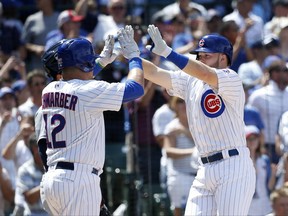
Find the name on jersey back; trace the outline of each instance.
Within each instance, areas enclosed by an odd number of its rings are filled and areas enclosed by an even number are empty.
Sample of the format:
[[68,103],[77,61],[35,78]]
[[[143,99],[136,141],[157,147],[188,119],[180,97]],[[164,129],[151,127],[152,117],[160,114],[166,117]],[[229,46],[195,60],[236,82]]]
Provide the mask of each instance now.
[[58,107],[67,109],[75,111],[75,107],[78,101],[78,97],[75,95],[67,94],[60,92],[49,92],[42,95],[42,107],[43,109],[51,107]]

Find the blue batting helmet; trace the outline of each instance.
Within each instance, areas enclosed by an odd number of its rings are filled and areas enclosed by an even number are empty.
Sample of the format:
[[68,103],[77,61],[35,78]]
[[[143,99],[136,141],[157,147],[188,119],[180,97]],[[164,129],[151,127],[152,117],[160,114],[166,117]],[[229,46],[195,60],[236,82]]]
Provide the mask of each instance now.
[[91,42],[86,39],[82,38],[72,38],[74,39],[69,39],[62,44],[58,49],[58,65],[59,69],[62,69],[66,67],[70,67],[74,66],[77,67],[84,72],[88,72],[92,71],[95,66],[95,60],[98,56],[95,53],[92,45]]
[[198,47],[192,52],[198,54],[199,52],[214,53],[225,53],[228,58],[229,64],[233,63],[232,62],[233,51],[233,47],[229,40],[227,38],[220,35],[214,34],[209,34],[204,36],[199,40]]
[[44,69],[48,77],[52,77],[54,81],[56,78],[57,74],[61,74],[62,72],[58,67],[57,54],[59,46],[65,42],[66,40],[67,39],[62,39],[53,45],[46,51],[44,53],[41,58],[41,60],[43,64]]

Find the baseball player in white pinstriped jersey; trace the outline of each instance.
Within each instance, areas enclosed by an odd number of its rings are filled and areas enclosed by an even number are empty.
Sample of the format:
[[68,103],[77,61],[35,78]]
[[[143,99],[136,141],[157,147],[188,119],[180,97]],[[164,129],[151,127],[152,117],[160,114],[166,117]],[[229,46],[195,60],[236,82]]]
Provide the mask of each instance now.
[[63,72],[63,80],[53,82],[47,85],[43,91],[42,96],[42,112],[46,130],[47,154],[47,159],[48,171],[44,175],[41,184],[41,198],[46,210],[53,215],[99,215],[101,198],[100,181],[99,175],[102,173],[102,168],[104,163],[105,149],[105,131],[103,115],[103,111],[108,110],[118,111],[120,109],[122,102],[127,102],[133,100],[142,95],[144,91],[143,87],[144,81],[142,67],[142,61],[139,57],[140,52],[136,44],[133,39],[134,32],[131,26],[126,26],[125,29],[121,29],[118,34],[118,37],[123,55],[129,59],[129,73],[126,83],[109,83],[102,81],[92,80],[96,56],[94,53],[92,45],[88,40],[81,38],[75,38],[65,41],[58,49],[58,66]]
[[200,165],[196,177],[190,190],[185,212],[186,216],[195,215],[235,215],[239,216],[247,215],[255,189],[255,170],[246,144],[243,118],[244,108],[244,92],[241,80],[236,73],[227,67],[231,64],[233,49],[231,43],[225,38],[219,35],[206,35],[199,41],[198,48],[194,51],[197,56],[197,60],[188,57],[174,52],[165,42],[162,38],[158,28],[153,25],[149,25],[148,32],[153,41],[153,45],[148,45],[147,49],[166,58],[182,69],[178,71],[169,71],[157,67],[149,61],[143,60],[144,77],[167,89],[170,94],[184,99],[187,105],[187,112],[189,127],[200,155],[199,161]]

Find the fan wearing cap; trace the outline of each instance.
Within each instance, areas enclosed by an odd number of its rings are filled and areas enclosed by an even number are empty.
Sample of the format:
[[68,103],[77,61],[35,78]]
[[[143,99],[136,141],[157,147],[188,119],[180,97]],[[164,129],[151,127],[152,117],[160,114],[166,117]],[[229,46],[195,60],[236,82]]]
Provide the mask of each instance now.
[[58,17],[57,22],[58,29],[53,30],[47,34],[46,40],[45,49],[46,50],[61,39],[65,39],[81,37],[87,37],[87,32],[82,29],[81,28],[81,22],[84,18],[83,16],[77,15],[75,11],[68,9],[70,10],[65,10],[60,13]]
[[265,150],[261,144],[260,139],[260,132],[258,128],[253,125],[248,125],[250,126],[245,126],[245,130],[247,146],[250,151],[250,156],[254,163],[254,166],[256,170],[256,188],[250,207],[248,215],[266,215],[270,213],[272,209],[269,198],[270,191],[274,189],[276,178],[276,165],[272,165],[269,158],[265,153]]
[[18,80],[14,82],[11,87],[13,91],[14,92],[17,99],[18,105],[19,106],[24,103],[28,99],[30,95],[28,87],[26,80]]

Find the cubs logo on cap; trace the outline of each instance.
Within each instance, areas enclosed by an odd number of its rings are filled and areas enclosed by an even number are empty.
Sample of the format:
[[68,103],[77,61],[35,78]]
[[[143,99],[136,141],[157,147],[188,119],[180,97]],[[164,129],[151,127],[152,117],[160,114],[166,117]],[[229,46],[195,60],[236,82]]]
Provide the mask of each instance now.
[[205,40],[203,39],[200,40],[198,45],[200,46],[198,47],[203,47],[204,45]]
[[223,113],[225,109],[225,105],[221,97],[213,92],[211,89],[209,89],[202,95],[201,102],[201,107],[205,115],[210,118],[215,118],[219,116]]

